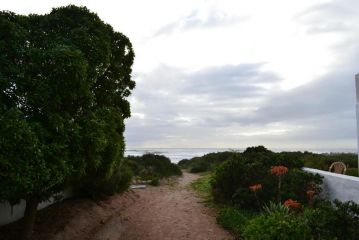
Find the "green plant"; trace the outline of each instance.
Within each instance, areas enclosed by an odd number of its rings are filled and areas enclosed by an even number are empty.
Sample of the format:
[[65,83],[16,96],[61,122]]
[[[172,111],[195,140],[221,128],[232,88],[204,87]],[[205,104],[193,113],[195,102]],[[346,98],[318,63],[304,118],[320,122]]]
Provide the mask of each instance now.
[[251,220],[254,216],[254,214],[250,212],[235,208],[231,207],[221,208],[217,217],[217,222],[224,228],[230,230],[234,233],[236,237],[240,236],[244,228],[250,219]]
[[[215,169],[212,182],[214,199],[218,202],[229,202],[244,208],[260,210],[261,205],[276,200],[280,203],[280,199],[295,199],[304,204],[308,204],[307,189],[314,190],[317,195],[321,190],[319,186],[322,181],[320,176],[305,172],[298,168],[289,169],[285,166],[279,166],[273,165],[280,163],[287,164],[291,166],[302,166],[302,162],[299,161],[300,153],[291,154],[287,153],[275,153],[268,150],[263,147],[248,148],[243,154],[232,155],[232,158],[222,163]],[[262,188],[254,194],[249,187],[256,183],[261,183]],[[292,157],[292,158],[285,160],[283,156]]]
[[217,166],[223,162],[231,158],[235,155],[239,155],[241,153],[238,153],[230,151],[226,151],[224,152],[210,153],[200,157],[195,157],[189,160],[182,160],[177,164],[179,164],[181,168],[185,168],[189,169],[190,172],[195,173],[210,171],[212,171]]
[[352,202],[344,202],[335,201],[332,203],[329,201],[321,201],[316,204],[313,209],[306,209],[303,214],[311,230],[311,235],[316,239],[339,239],[337,240],[356,239],[359,235],[359,205]]
[[182,172],[178,165],[171,163],[170,159],[166,157],[161,155],[151,154],[146,154],[142,156],[130,156],[126,157],[126,161],[128,165],[131,169],[133,171],[134,175],[145,181],[150,181],[154,185],[158,185],[161,178],[167,177],[175,175],[179,176],[182,175]]
[[310,230],[306,223],[304,218],[299,215],[289,214],[284,211],[275,211],[268,214],[258,216],[248,222],[244,228],[242,234],[243,238],[247,240],[269,240],[280,239],[301,240],[310,239]]
[[[314,196],[318,196],[321,191],[321,187],[320,186],[322,182],[322,177],[317,174],[312,174],[304,171],[300,169],[291,169],[288,173],[283,183],[281,190],[281,199],[295,199],[303,204],[307,204],[311,201]],[[314,191],[314,195],[309,199],[307,194],[308,190]]]
[[268,215],[270,215],[276,212],[284,215],[288,215],[290,213],[290,209],[286,206],[281,203],[268,202],[270,203],[268,205],[264,205],[263,210],[264,213]]
[[107,178],[98,179],[97,181],[93,181],[93,179],[83,179],[83,183],[78,191],[84,195],[96,200],[102,199],[108,196],[114,195],[114,194],[123,192],[128,189],[131,183],[133,174],[129,167],[125,163],[124,165],[119,166],[111,176]]
[[86,7],[71,6],[55,8],[49,14],[43,15],[32,14],[28,16],[20,15],[5,11],[0,12],[0,93],[0,199],[13,203],[22,199],[26,199],[23,239],[30,238],[36,215],[37,206],[39,202],[62,190],[65,184],[71,182],[82,183],[83,178],[97,181],[103,178],[110,179],[122,160],[124,148],[124,119],[130,117],[130,103],[126,100],[135,86],[135,82],[131,80],[131,71],[134,55],[131,43],[128,38],[103,22],[95,13],[90,12]]
[[159,180],[160,181],[159,177],[155,176],[153,176],[150,181],[150,185],[154,186],[158,186],[160,184]]
[[207,173],[198,179],[194,181],[191,183],[191,187],[199,193],[203,198],[208,199],[211,197],[212,189],[211,185],[212,177],[211,175]]
[[358,174],[358,168],[348,168],[346,172],[346,175],[352,176],[356,176],[357,178]]

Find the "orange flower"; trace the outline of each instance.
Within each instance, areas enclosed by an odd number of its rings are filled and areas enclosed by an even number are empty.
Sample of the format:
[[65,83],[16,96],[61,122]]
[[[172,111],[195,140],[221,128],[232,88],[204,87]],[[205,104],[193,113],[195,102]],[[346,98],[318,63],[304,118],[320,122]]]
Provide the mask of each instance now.
[[288,172],[288,168],[284,166],[272,166],[270,172],[270,173],[275,175],[277,176],[281,176],[287,173]]
[[250,191],[253,192],[257,192],[257,191],[262,189],[262,184],[257,184],[249,186]]
[[290,199],[286,200],[283,204],[288,207],[292,209],[299,209],[301,208],[301,204],[297,201],[295,200]]

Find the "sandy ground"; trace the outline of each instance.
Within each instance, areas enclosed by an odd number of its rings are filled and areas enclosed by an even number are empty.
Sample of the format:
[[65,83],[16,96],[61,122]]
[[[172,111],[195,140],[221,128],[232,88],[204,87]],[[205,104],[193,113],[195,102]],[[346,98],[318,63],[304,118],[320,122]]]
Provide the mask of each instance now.
[[[180,240],[184,239],[201,240],[215,240],[232,239],[230,234],[217,225],[211,210],[205,207],[194,191],[190,189],[189,183],[198,178],[196,174],[184,173],[183,177],[172,180],[158,187],[149,187],[145,189],[137,189],[121,195],[117,195],[98,203],[87,200],[65,201],[44,211],[40,211],[33,238],[39,240],[70,240],[74,239],[95,240]],[[16,223],[0,229],[0,239],[16,239],[16,233],[20,223]]]

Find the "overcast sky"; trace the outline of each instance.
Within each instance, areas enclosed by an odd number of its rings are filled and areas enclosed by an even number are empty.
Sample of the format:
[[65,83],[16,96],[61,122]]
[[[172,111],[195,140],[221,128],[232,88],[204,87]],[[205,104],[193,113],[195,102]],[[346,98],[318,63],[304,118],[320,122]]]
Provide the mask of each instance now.
[[51,8],[70,4],[83,5],[95,12],[106,22],[129,37],[133,44],[136,55],[133,76],[137,86],[130,99],[133,116],[126,121],[126,138],[128,147],[223,147],[240,148],[259,144],[278,149],[331,149],[356,148],[355,99],[354,76],[359,70],[359,0],[243,0],[225,1],[167,0],[89,1],[43,0],[12,0],[0,2],[1,9],[23,14],[34,13],[42,14],[50,12]]

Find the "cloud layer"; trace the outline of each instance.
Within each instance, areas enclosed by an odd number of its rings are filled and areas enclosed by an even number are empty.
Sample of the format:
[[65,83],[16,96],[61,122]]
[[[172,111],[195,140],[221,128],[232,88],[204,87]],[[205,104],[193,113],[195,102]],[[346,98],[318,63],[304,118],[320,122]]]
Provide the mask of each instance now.
[[13,0],[3,2],[1,8],[23,14],[48,12],[54,7],[70,4],[84,5],[96,13],[105,21],[128,36],[133,44],[136,54],[133,77],[138,84],[131,98],[132,117],[126,121],[126,139],[128,147],[244,147],[261,144],[277,149],[316,149],[320,148],[332,150],[347,148],[356,149],[355,102],[354,75],[359,71],[359,0],[304,0],[298,1],[276,0],[269,1],[257,0],[193,0],[169,1],[163,0],[143,1],[41,0],[31,1]]

